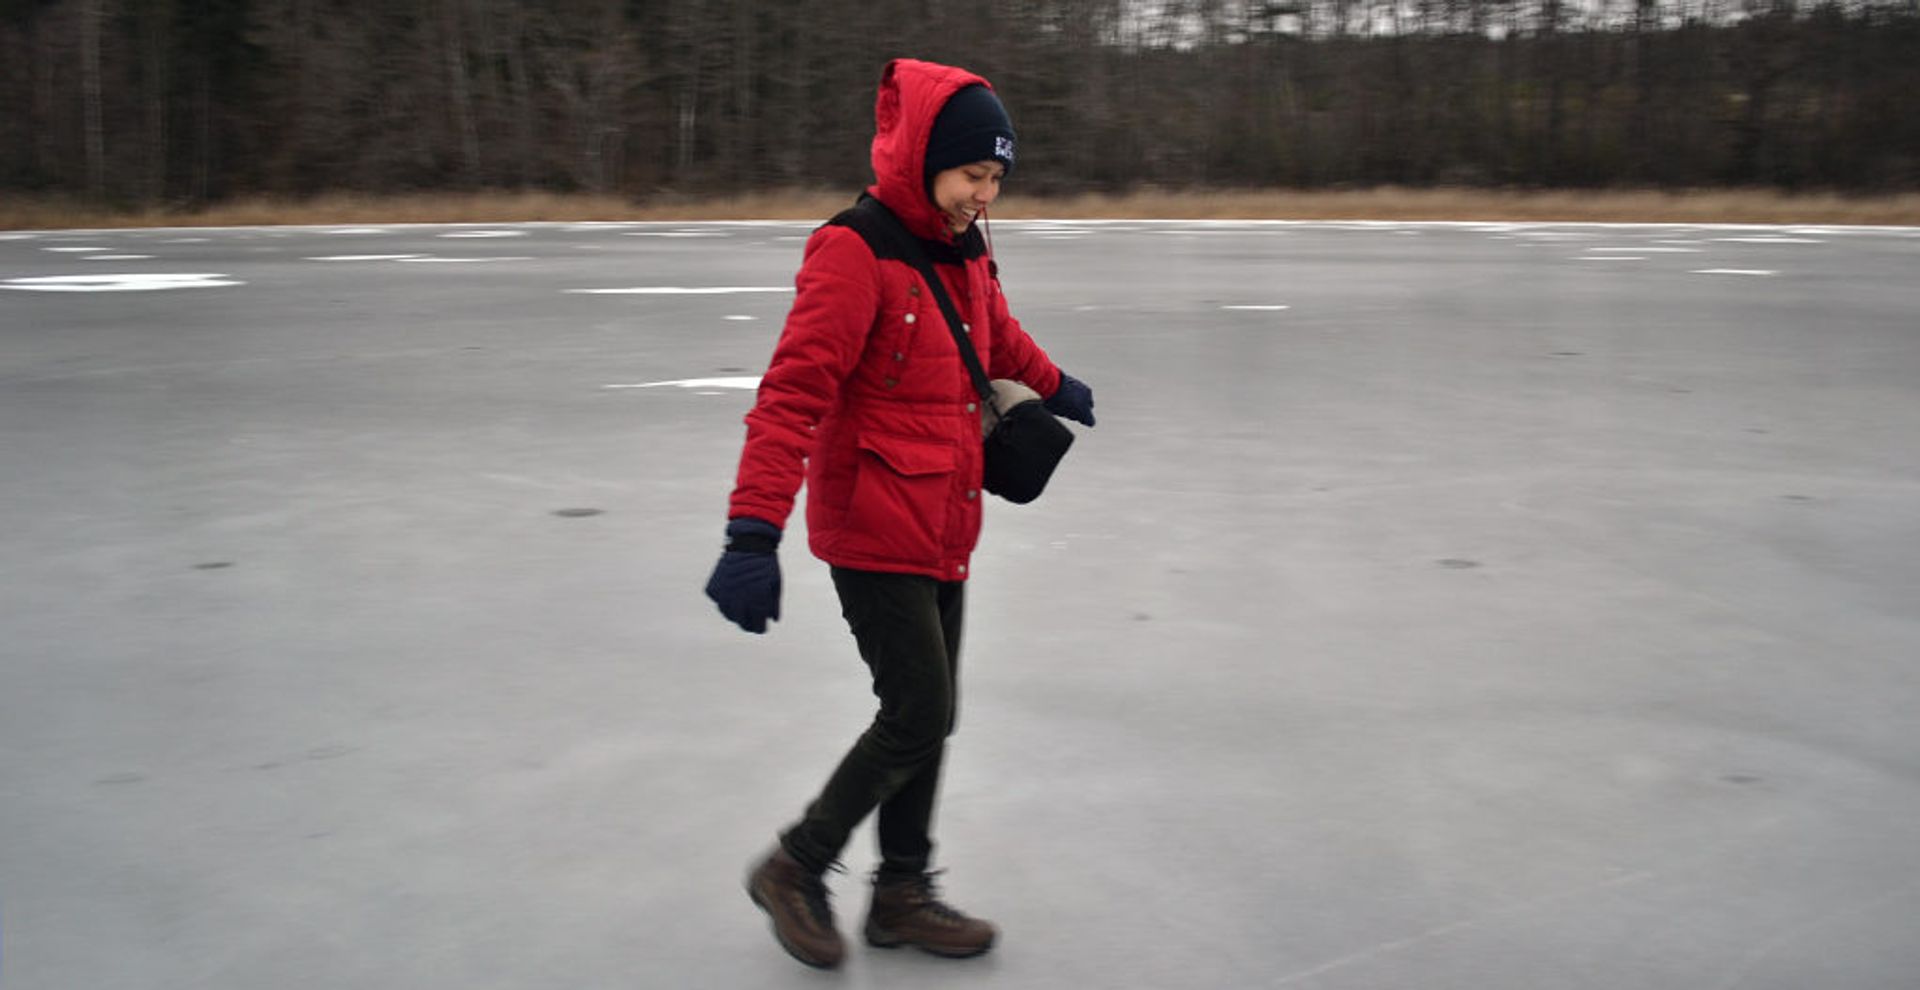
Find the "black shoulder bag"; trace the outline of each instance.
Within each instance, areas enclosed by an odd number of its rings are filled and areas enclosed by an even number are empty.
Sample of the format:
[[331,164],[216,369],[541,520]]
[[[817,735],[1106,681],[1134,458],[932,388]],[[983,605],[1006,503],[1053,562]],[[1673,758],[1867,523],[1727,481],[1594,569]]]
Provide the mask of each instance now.
[[984,486],[987,491],[1020,505],[1038,498],[1075,438],[1072,432],[1046,409],[1033,390],[1013,381],[990,382],[968,335],[967,328],[931,263],[923,246],[882,203],[864,194],[854,208],[837,215],[830,223],[852,227],[879,256],[903,259],[920,273],[942,311],[973,384],[988,415],[983,417],[984,433]]

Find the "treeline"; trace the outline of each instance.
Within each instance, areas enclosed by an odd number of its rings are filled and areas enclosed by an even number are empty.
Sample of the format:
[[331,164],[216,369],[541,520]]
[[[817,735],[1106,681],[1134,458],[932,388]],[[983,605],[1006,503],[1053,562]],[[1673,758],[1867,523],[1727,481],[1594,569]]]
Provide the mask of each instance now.
[[1877,191],[1920,188],[1920,2],[1868,0],[1803,6],[1788,0],[1192,0],[1188,2],[832,0],[0,0],[0,191],[61,193],[114,202],[196,204],[247,194],[539,188],[647,196],[726,193],[776,186],[849,186],[864,181],[873,85],[884,60],[902,53],[971,66],[996,80],[1022,133],[1021,187],[1042,192],[1193,186],[1476,185],[1688,187],[1738,185]]

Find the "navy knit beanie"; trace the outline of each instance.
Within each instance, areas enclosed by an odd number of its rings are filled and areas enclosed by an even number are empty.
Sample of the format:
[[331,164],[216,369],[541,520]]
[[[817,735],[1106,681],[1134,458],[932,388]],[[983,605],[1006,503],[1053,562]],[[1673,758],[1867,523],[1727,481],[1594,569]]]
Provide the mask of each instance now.
[[957,91],[948,101],[935,119],[929,139],[925,163],[925,181],[930,191],[934,176],[944,170],[975,162],[991,159],[999,161],[1010,174],[1015,162],[1015,132],[1006,110],[992,90],[983,85],[974,84]]

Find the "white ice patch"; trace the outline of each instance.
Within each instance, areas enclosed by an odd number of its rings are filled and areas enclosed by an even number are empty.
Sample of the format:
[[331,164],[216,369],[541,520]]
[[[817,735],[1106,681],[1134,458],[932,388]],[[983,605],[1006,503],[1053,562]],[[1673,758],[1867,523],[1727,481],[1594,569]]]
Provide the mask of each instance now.
[[1643,261],[1647,259],[1643,256],[1635,255],[1591,255],[1577,257],[1571,260],[1604,262],[1623,261]]
[[1247,304],[1243,305],[1222,305],[1220,309],[1231,311],[1282,311],[1290,309],[1290,305],[1262,304]]
[[580,294],[630,294],[653,295],[690,295],[756,293],[790,293],[795,291],[791,286],[760,287],[725,286],[703,287],[649,286],[645,287],[590,289],[570,289],[565,292]]
[[309,257],[304,260],[320,262],[358,262],[381,261],[398,261],[416,259],[424,256],[413,254],[366,254],[364,255],[349,255]]
[[646,237],[694,238],[704,238],[727,237],[729,233],[718,231],[684,230],[678,231],[633,231],[625,232],[625,236]]
[[55,246],[43,248],[44,251],[55,253],[94,253],[110,251],[110,248],[93,246]]
[[1263,234],[1273,234],[1286,233],[1282,231],[1271,231],[1247,227],[1210,226],[1206,227],[1174,228],[1168,231],[1181,237],[1196,238],[1206,236],[1238,237],[1256,233]]
[[726,315],[722,318],[727,321],[755,321],[759,318],[751,315]]
[[1702,249],[1690,247],[1660,246],[1642,246],[1638,247],[1591,247],[1586,250],[1593,252],[1633,252],[1656,253],[1700,253]]
[[1724,269],[1717,268],[1715,269],[1696,270],[1690,273],[1696,274],[1749,276],[1773,276],[1779,273],[1775,270]]
[[344,228],[327,231],[328,235],[376,235],[388,233],[389,231],[381,228],[363,227],[356,228]]
[[761,379],[757,376],[749,377],[724,377],[623,384],[611,384],[602,387],[608,389],[639,389],[671,386],[689,389],[737,389],[750,390],[757,389]]
[[526,231],[508,230],[475,230],[471,231],[459,231],[438,235],[442,238],[454,239],[463,238],[506,238],[527,236]]
[[535,260],[529,256],[466,257],[417,256],[397,259],[401,263],[479,263],[525,261]]
[[26,277],[0,281],[0,289],[57,292],[103,292],[154,291],[243,285],[242,281],[230,280],[223,274],[140,273],[124,274]]
[[119,261],[142,260],[152,260],[154,256],[141,254],[90,254],[79,260],[92,261]]

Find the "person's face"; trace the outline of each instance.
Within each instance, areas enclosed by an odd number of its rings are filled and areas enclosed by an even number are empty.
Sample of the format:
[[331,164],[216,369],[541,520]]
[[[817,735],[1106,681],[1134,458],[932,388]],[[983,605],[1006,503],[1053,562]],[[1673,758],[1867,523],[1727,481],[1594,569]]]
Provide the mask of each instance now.
[[997,160],[988,159],[944,170],[936,174],[933,185],[933,199],[950,229],[956,234],[963,233],[979,214],[997,198],[1006,168]]

